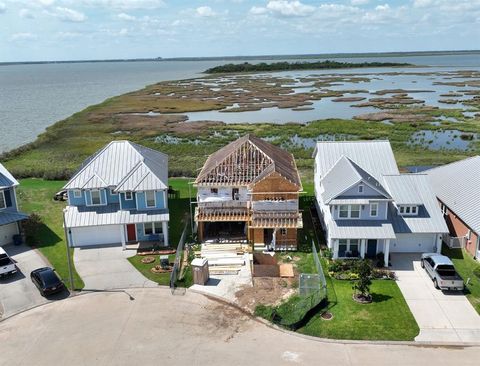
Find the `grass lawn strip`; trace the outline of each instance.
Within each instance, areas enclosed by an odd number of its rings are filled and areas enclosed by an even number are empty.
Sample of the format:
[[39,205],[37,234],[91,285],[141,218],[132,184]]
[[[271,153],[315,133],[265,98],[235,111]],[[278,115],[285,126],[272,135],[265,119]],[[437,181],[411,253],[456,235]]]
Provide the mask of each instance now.
[[457,271],[466,283],[469,278],[468,284],[465,289],[466,296],[476,311],[480,314],[480,280],[474,272],[475,270],[479,271],[480,265],[471,255],[464,250],[460,249],[450,249],[444,245],[442,249],[442,254],[450,257]]
[[[65,183],[64,181],[48,181],[40,179],[22,179],[17,190],[20,209],[27,213],[37,213],[43,219],[43,224],[41,228],[37,239],[35,243],[26,243],[38,248],[56,270],[67,286],[69,286],[69,278],[66,247],[63,225],[63,220],[62,211],[66,203],[53,200],[53,195],[62,188]],[[73,269],[74,285],[76,289],[83,289],[84,283],[74,268],[73,257],[73,249],[71,252]]]

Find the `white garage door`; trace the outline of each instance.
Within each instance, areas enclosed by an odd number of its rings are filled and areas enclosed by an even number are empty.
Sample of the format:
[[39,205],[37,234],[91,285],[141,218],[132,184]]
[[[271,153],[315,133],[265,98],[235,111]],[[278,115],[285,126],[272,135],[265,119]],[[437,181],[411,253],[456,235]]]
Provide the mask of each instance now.
[[113,244],[121,243],[121,226],[117,225],[109,225],[105,226],[86,227],[78,228],[72,228],[71,230],[72,234],[73,246],[79,247],[82,246],[96,245]]
[[434,252],[434,250],[436,235],[434,234],[396,234],[397,239],[391,241],[390,246],[390,252],[422,252],[420,253],[429,252]]
[[17,223],[13,223],[9,224],[0,226],[0,246],[8,244],[13,242],[13,236],[17,234],[18,234],[18,227]]

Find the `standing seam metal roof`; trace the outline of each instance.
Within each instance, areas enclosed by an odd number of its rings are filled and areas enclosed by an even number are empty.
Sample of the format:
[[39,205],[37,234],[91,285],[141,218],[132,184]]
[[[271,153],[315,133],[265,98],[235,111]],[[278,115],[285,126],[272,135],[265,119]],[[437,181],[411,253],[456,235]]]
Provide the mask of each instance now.
[[0,188],[6,188],[19,185],[18,181],[14,178],[8,170],[0,163]]
[[431,185],[437,197],[464,222],[476,233],[480,233],[480,156],[475,156],[466,159],[435,168],[426,171]]
[[[139,145],[128,141],[123,141],[113,141],[90,157],[84,162],[79,170],[65,186],[66,189],[103,188],[115,187],[121,183],[128,177],[133,177],[128,182],[128,188],[136,186],[138,190],[142,190],[146,187],[153,190],[158,189],[166,189],[168,185],[168,157],[162,153]],[[131,174],[140,166],[142,166],[144,174],[140,176]],[[151,175],[148,179],[144,179],[149,175]],[[141,186],[144,181],[145,186]],[[139,179],[136,182],[134,178]]]

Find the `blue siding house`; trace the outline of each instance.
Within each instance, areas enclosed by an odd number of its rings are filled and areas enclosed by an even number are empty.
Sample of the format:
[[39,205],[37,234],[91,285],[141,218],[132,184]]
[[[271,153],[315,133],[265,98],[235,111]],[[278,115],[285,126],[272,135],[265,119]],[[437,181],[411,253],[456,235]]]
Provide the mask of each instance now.
[[4,166],[0,162],[0,246],[12,243],[13,241],[13,236],[20,233],[20,222],[29,216],[18,211],[18,206],[16,196],[16,188],[19,184],[17,180],[12,176]]
[[323,226],[328,246],[331,250],[334,259],[341,258],[369,257],[374,258],[381,253],[387,266],[390,253],[407,252],[411,253],[440,252],[443,235],[448,232],[434,194],[425,174],[400,174],[389,141],[344,141],[342,142],[318,142],[314,153],[315,163],[314,181],[317,210]]
[[124,249],[126,244],[147,241],[157,242],[168,247],[168,224],[169,220],[168,203],[168,157],[162,153],[128,141],[113,141],[84,162],[80,169],[64,187],[68,192],[68,205],[65,211],[65,219],[70,245],[76,247],[111,244],[122,244]]

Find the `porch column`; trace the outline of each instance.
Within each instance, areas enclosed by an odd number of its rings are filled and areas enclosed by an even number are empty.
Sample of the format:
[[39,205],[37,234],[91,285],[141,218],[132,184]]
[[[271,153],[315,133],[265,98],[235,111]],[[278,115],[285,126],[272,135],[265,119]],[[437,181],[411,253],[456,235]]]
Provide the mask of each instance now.
[[389,268],[388,267],[389,251],[390,239],[386,239],[384,243],[384,259],[385,267]]
[[442,238],[443,238],[442,234],[437,234],[436,239],[436,248],[437,253],[441,254],[442,244]]
[[360,255],[362,259],[365,258],[366,246],[366,239],[362,239],[361,242],[360,251]]
[[164,242],[164,246],[168,246],[169,242],[168,231],[168,223],[167,221],[163,221],[162,224],[162,229]]
[[122,246],[122,250],[125,250],[126,248],[125,230],[125,226],[124,225],[120,225],[120,231]]
[[332,258],[334,259],[338,259],[338,239],[333,239],[333,254]]

